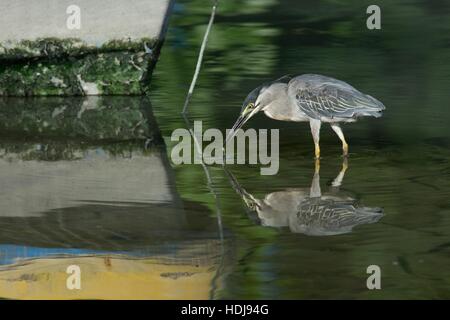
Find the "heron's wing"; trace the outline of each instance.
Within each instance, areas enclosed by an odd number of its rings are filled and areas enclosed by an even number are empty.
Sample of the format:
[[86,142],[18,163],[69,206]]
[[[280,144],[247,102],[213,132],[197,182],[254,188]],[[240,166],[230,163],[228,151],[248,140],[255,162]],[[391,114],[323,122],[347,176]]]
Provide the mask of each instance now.
[[315,78],[314,81],[303,80],[289,84],[294,86],[291,90],[295,95],[295,100],[300,110],[313,119],[321,119],[322,117],[333,118],[352,118],[359,115],[380,116],[380,111],[386,109],[381,102],[370,96],[362,93],[351,86],[341,81],[329,78],[329,81],[322,79],[318,82]]
[[354,226],[364,224],[375,223],[383,216],[382,209],[378,208],[373,208],[359,207],[355,200],[336,200],[320,198],[309,198],[300,203],[297,213],[291,217],[290,224],[291,229],[295,232],[300,232],[313,235],[323,235],[340,234],[350,232]]

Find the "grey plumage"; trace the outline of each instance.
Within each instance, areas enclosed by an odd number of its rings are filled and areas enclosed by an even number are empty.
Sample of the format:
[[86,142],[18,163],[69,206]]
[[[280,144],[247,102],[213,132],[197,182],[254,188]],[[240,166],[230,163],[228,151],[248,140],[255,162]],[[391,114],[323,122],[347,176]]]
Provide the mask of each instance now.
[[243,103],[241,108],[241,112],[251,103],[255,104],[256,101],[261,92],[262,91],[271,86],[274,84],[282,83],[287,85],[292,79],[293,78],[289,75],[285,75],[285,76],[279,78],[273,81],[270,81],[263,84],[254,89],[248,94]]
[[228,134],[226,142],[232,139],[241,127],[258,112],[262,111],[269,117],[276,120],[302,122],[309,121],[315,147],[315,157],[320,159],[320,148],[319,144],[321,124],[324,122],[329,123],[342,142],[343,155],[348,156],[348,146],[339,123],[355,122],[359,117],[365,116],[380,117],[385,105],[370,95],[364,94],[345,82],[327,76],[312,74],[305,74],[296,77],[286,76],[264,84],[251,91],[244,101],[239,117]]
[[350,85],[342,81],[333,78],[320,75],[310,74],[306,74],[293,78],[288,84],[288,95],[295,98],[295,103],[308,117],[319,120],[324,118],[331,119],[339,119],[354,118],[360,116],[370,116],[381,117],[381,111],[385,109],[382,103],[371,96],[362,93]]
[[289,227],[291,232],[304,234],[312,236],[325,236],[343,234],[351,232],[353,228],[359,225],[375,223],[383,217],[383,210],[378,207],[369,207],[361,206],[359,202],[348,194],[339,192],[339,187],[343,180],[346,169],[346,164],[333,182],[332,192],[322,194],[320,186],[320,177],[318,171],[314,175],[310,188],[291,188],[266,194],[263,198],[257,198],[245,190],[238,182],[232,173],[225,169],[227,175],[233,188],[244,201],[248,217],[255,222],[263,226],[274,227]]
[[298,207],[296,212],[290,216],[290,223],[291,231],[311,235],[333,235],[347,233],[351,231],[356,226],[363,224],[369,224],[377,222],[383,215],[381,208],[365,207],[360,207],[356,200],[350,199],[343,199],[327,197],[321,198],[305,198]]

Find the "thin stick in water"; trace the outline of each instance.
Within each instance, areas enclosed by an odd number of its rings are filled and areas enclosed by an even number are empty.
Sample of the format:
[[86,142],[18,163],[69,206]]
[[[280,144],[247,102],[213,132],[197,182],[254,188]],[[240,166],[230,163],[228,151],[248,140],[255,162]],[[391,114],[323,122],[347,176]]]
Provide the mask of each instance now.
[[202,43],[200,50],[194,75],[187,95],[184,105],[182,113],[186,115],[188,107],[189,102],[194,90],[196,83],[200,70],[206,45],[208,38],[209,34],[213,24],[217,6],[219,1],[220,0],[215,0],[214,3],[211,14],[210,18]]

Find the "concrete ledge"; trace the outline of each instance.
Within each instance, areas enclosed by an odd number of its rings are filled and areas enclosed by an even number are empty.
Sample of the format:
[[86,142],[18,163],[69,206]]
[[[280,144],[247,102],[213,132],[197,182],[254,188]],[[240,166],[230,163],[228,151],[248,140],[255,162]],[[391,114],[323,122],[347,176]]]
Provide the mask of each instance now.
[[97,1],[77,0],[75,5],[79,8],[80,28],[70,29],[66,24],[72,13],[68,13],[67,8],[75,3],[70,0],[49,0],[39,1],[17,0],[5,0],[1,7],[0,34],[0,95],[10,96],[61,95],[141,95],[148,89],[151,73],[158,57],[164,36],[172,0],[139,0],[121,1],[101,0]]
[[[17,51],[17,58],[46,55],[44,48],[31,48],[30,44],[40,39],[52,38],[59,39],[79,39],[77,46],[95,49],[113,41],[126,41],[137,42],[143,39],[158,39],[162,38],[170,4],[170,0],[98,0],[94,1],[86,0],[44,0],[40,1],[32,0],[3,0],[0,9],[0,31],[0,47],[3,47],[4,52],[0,51],[0,56],[7,54],[8,50]],[[80,10],[80,29],[69,29],[67,25],[68,18],[73,14],[66,12],[70,5],[76,5]]]

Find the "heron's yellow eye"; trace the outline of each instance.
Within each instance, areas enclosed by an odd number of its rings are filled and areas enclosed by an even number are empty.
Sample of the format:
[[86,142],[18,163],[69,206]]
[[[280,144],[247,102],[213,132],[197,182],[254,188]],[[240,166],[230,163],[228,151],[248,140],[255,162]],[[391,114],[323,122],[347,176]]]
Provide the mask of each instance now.
[[254,107],[254,104],[253,103],[249,103],[246,108],[245,111],[245,113],[247,113],[251,111]]

